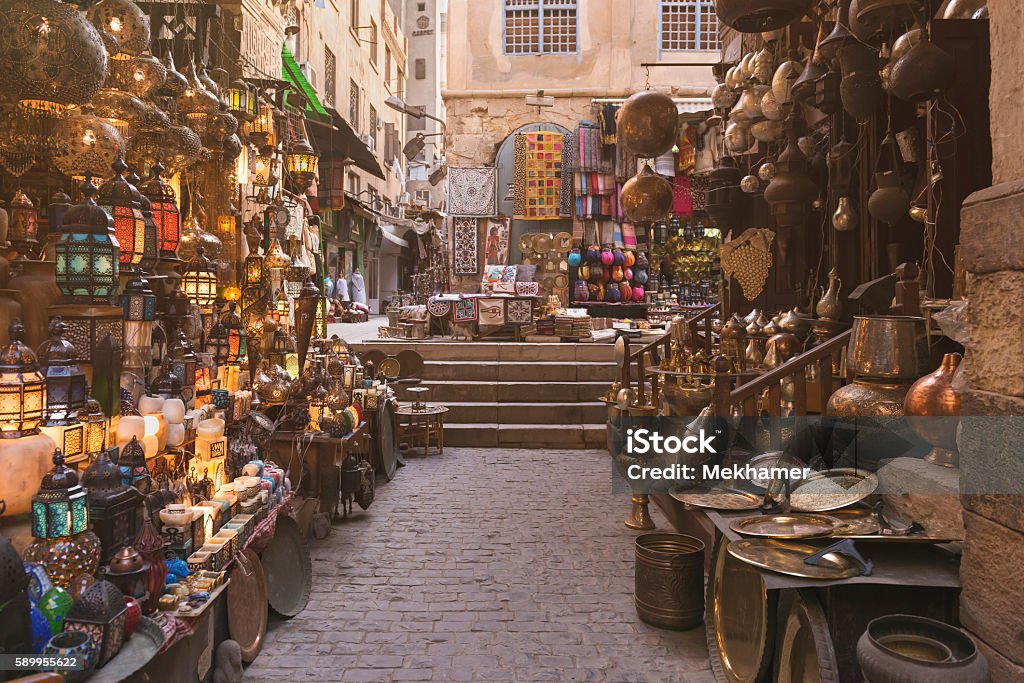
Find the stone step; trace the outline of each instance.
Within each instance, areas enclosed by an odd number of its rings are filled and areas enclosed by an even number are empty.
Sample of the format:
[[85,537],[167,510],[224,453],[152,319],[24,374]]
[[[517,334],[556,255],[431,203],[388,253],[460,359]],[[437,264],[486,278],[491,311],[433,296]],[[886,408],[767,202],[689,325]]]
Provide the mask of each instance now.
[[[580,381],[562,382],[510,382],[443,380],[425,380],[418,386],[429,387],[431,391],[426,400],[434,402],[516,402],[561,403],[582,401],[587,402],[597,400],[607,392],[610,385],[609,381],[584,382]],[[397,389],[400,400],[409,400],[413,397],[400,385]]]
[[548,424],[599,423],[606,419],[607,409],[603,403],[595,402],[542,403],[520,402],[463,402],[441,401],[450,410],[445,419],[454,423],[476,423],[531,424],[544,425]]
[[577,362],[609,362],[614,360],[614,349],[612,344],[599,343],[581,344],[539,343],[455,342],[411,342],[403,340],[372,340],[352,345],[357,353],[372,349],[377,349],[389,354],[394,354],[407,349],[416,351],[426,360],[524,361]]
[[598,424],[562,424],[554,425],[479,423],[445,423],[445,445],[484,448],[522,448],[583,449],[606,448],[606,431],[604,423]]
[[617,375],[618,369],[614,362],[553,362],[549,361],[527,362],[483,362],[476,360],[444,360],[424,363],[423,380],[448,380],[514,382],[534,381],[538,383],[580,381],[592,382],[599,381],[611,382]]

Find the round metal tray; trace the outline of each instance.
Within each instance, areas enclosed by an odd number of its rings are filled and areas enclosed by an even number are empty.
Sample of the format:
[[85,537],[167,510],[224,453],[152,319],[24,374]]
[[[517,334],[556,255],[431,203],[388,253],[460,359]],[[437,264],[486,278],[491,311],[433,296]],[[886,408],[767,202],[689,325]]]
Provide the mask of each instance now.
[[794,488],[790,496],[790,508],[795,511],[804,512],[825,512],[849,506],[862,500],[873,494],[878,485],[877,476],[864,470],[849,468],[839,468],[820,472],[800,481]]
[[117,683],[131,677],[148,664],[157,654],[165,641],[165,634],[157,622],[150,618],[143,616],[132,636],[125,641],[120,651],[100,669],[91,674],[88,680],[100,683]]
[[768,515],[756,517],[750,517],[732,522],[729,528],[740,534],[753,537],[786,539],[821,538],[830,536],[834,531],[842,526],[841,522],[834,518],[823,515],[804,513],[796,513],[789,515]]
[[791,591],[793,597],[789,602],[789,610],[784,619],[780,619],[783,628],[777,660],[778,664],[777,683],[804,683],[808,681],[817,681],[821,683],[838,683],[840,679],[836,655],[827,620],[818,600],[810,590]]
[[264,642],[268,617],[267,584],[260,558],[251,549],[245,549],[237,557],[236,562],[229,575],[230,581],[226,589],[227,593],[228,623],[231,638],[238,642],[241,649],[242,662],[248,663],[253,662],[262,648]]
[[308,603],[312,584],[312,570],[310,554],[296,521],[287,515],[278,515],[274,537],[262,555],[261,559],[266,579],[267,597],[270,608],[284,617],[293,617],[300,613]]
[[833,553],[824,556],[825,565],[812,565],[803,563],[805,559],[820,549],[813,546],[791,542],[768,539],[743,539],[729,543],[728,552],[735,558],[751,565],[779,573],[804,578],[835,580],[861,575],[860,569],[855,563],[844,556]]
[[685,491],[679,491],[671,493],[671,497],[681,502],[697,507],[722,510],[748,510],[760,508],[762,502],[762,498],[753,494],[743,492],[718,489],[694,489]]

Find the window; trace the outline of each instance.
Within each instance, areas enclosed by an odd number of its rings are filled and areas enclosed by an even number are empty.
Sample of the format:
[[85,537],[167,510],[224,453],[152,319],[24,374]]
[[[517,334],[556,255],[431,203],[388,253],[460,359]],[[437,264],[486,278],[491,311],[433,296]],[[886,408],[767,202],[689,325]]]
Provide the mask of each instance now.
[[370,61],[372,65],[376,66],[377,62],[378,31],[376,22],[371,19],[370,22],[370,38],[368,42],[370,49]]
[[369,110],[368,133],[370,141],[370,145],[371,150],[376,151],[377,116],[377,111],[373,105],[370,105]]
[[336,101],[336,58],[334,54],[330,49],[325,47],[324,72],[325,83],[324,86],[324,99],[330,106],[334,106]]
[[392,79],[391,75],[392,71],[392,54],[389,47],[385,46],[384,75],[385,86],[390,90],[392,89]]
[[350,12],[349,20],[351,28],[354,29],[360,25],[360,11],[359,0],[349,0]]
[[422,12],[426,11],[426,3],[424,2],[418,2],[417,5],[417,10],[418,12]]
[[720,50],[718,21],[712,0],[660,0],[660,42],[661,50],[670,51],[695,50]]
[[504,0],[505,5],[504,18],[504,53],[513,55],[536,54],[564,54],[577,52],[577,2],[573,0]]
[[349,122],[357,132],[360,128],[360,92],[358,84],[353,80],[350,83],[350,97]]
[[422,207],[430,207],[431,195],[430,190],[415,190],[414,198],[416,204]]
[[426,77],[426,58],[417,58],[415,61],[415,76],[416,80],[424,80]]

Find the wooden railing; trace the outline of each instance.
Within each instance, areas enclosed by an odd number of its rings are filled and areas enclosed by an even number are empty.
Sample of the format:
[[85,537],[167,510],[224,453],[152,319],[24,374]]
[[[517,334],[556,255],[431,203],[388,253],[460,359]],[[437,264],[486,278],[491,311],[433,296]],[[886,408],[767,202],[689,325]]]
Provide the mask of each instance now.
[[[713,393],[714,414],[722,416],[732,415],[735,406],[740,406],[742,416],[755,416],[760,414],[759,400],[767,390],[767,401],[764,407],[769,416],[782,416],[783,384],[789,380],[793,382],[792,405],[791,414],[797,416],[807,415],[809,407],[819,414],[825,414],[828,400],[840,378],[835,377],[833,370],[834,363],[848,344],[852,331],[848,330],[834,337],[743,384],[733,387],[733,376],[729,374],[729,360],[723,356],[716,357]],[[811,407],[808,403],[808,369],[813,367],[820,393],[816,404]]]

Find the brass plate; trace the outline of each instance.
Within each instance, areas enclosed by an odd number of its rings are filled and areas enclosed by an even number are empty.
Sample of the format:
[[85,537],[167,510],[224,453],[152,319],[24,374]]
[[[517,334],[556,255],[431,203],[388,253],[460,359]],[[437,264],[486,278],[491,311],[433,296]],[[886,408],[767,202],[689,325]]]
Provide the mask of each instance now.
[[534,235],[533,233],[526,233],[520,237],[519,241],[519,245],[521,252],[526,253],[532,251],[532,242]]
[[778,591],[768,592],[759,571],[731,556],[728,551],[729,540],[721,536],[716,545],[713,566],[708,578],[706,604],[708,613],[705,626],[709,656],[718,681],[733,683],[753,683],[762,679],[771,665],[775,638],[775,609]]
[[310,553],[296,521],[288,515],[278,514],[274,536],[263,553],[261,559],[266,579],[266,595],[271,609],[285,617],[292,617],[303,611],[308,603],[312,585],[312,569]]
[[399,377],[401,373],[401,363],[396,357],[387,357],[378,364],[378,373],[389,380],[393,380]]
[[396,354],[396,358],[400,366],[400,378],[404,379],[409,378],[417,378],[421,376],[424,364],[423,357],[417,352],[410,349],[406,349]]
[[759,508],[762,503],[762,498],[748,493],[718,489],[693,489],[693,491],[675,492],[669,494],[675,499],[681,502],[698,507],[725,510],[747,510]]
[[819,602],[811,590],[792,591],[793,596],[789,611],[784,620],[780,649],[777,659],[779,663],[776,683],[839,683],[839,669],[828,623]]
[[568,285],[568,277],[564,274],[557,274],[553,280],[553,284],[554,288],[559,289],[565,289]]
[[546,233],[538,233],[533,238],[532,242],[533,250],[538,253],[545,255],[552,250],[552,239],[550,235]]
[[230,637],[239,643],[243,662],[251,663],[259,653],[264,642],[268,616],[267,585],[262,563],[256,553],[249,549],[245,549],[238,555],[236,563],[230,574],[230,582],[227,587],[228,622]]
[[770,539],[743,539],[730,543],[728,550],[732,556],[751,565],[779,573],[804,578],[836,580],[860,575],[860,570],[854,562],[841,555],[830,553],[823,558],[827,564],[821,566],[805,564],[804,559],[820,549],[813,546]]
[[848,468],[840,468],[817,473],[799,482],[793,490],[790,497],[791,510],[803,512],[821,512],[834,510],[854,504],[866,498],[874,492],[878,485],[877,476],[863,470]]
[[880,526],[874,513],[869,510],[848,509],[831,511],[828,515],[838,520],[843,525],[836,529],[833,535],[837,537],[864,536],[880,534]]
[[554,249],[560,252],[567,252],[571,249],[573,240],[571,233],[563,231],[555,234],[553,242]]
[[751,517],[734,521],[729,527],[734,531],[745,536],[786,539],[820,538],[829,536],[843,524],[836,519],[823,515],[801,513],[789,515],[768,515],[757,517]]

